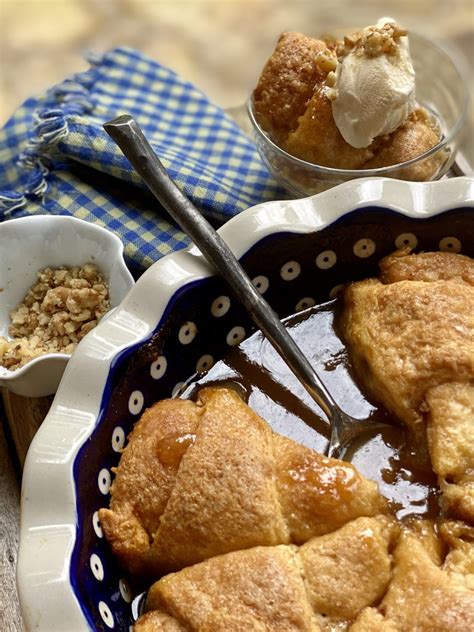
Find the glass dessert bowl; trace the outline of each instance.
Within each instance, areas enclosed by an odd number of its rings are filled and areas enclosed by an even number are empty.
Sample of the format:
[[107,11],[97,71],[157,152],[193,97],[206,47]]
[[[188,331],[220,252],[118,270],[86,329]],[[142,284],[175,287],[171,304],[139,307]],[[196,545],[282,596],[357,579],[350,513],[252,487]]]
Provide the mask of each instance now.
[[[372,72],[361,73],[359,67],[353,71],[349,87],[342,86],[343,64],[351,55],[337,59],[335,48],[312,38],[290,33],[282,35],[275,50],[263,70],[257,86],[247,103],[248,114],[253,127],[258,150],[263,160],[284,188],[298,196],[310,195],[355,178],[380,176],[413,181],[437,180],[445,175],[452,165],[465,121],[469,97],[463,60],[453,52],[428,39],[416,34],[409,34],[410,51],[407,64],[395,69],[396,77],[389,76],[383,89],[396,91],[395,97],[387,102],[387,93],[370,94],[366,89],[353,96],[359,85],[371,88],[372,76],[392,73],[389,53],[380,55],[389,59],[384,67],[375,65]],[[354,120],[358,98],[364,105],[360,120]],[[344,102],[353,108],[341,122],[341,106]],[[377,99],[385,103],[378,113],[371,103]],[[339,102],[339,116],[336,122],[335,104]],[[341,88],[346,88],[346,95],[341,95]]]

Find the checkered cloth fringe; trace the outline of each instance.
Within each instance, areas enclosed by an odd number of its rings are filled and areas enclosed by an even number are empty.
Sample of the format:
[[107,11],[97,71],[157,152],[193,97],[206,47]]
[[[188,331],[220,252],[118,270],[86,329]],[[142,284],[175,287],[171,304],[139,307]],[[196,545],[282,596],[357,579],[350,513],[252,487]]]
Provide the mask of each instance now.
[[28,99],[14,114],[0,133],[0,220],[38,213],[67,214],[102,225],[119,235],[124,243],[127,263],[139,272],[159,258],[188,244],[188,239],[149,193],[118,148],[101,127],[104,122],[126,112],[135,117],[171,176],[211,222],[220,224],[248,207],[283,195],[262,163],[252,142],[223,110],[211,103],[200,91],[170,70],[131,48],[117,48],[98,58],[89,58],[91,68],[56,86],[40,97]]

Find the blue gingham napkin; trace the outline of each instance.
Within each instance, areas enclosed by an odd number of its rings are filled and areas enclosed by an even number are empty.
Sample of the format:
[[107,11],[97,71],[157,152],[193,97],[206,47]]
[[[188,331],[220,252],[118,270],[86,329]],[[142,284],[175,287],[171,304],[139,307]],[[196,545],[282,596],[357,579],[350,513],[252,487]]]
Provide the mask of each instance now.
[[102,123],[126,112],[135,117],[171,176],[210,221],[218,225],[251,205],[284,196],[260,159],[252,142],[223,110],[210,102],[203,93],[168,69],[131,48],[117,48],[98,58],[89,57],[91,68],[56,86],[40,97],[28,99],[14,114],[0,133],[0,220],[36,213],[69,214],[102,225],[119,235],[124,242],[126,259],[130,266],[140,272],[161,256],[188,245],[188,239],[173,223],[146,189],[118,148],[103,130]]

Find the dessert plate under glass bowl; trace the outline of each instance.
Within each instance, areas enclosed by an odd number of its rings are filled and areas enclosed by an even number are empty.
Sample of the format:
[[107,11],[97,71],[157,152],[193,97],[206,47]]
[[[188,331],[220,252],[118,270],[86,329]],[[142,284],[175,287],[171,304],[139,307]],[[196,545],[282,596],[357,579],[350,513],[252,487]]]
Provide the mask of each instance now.
[[[255,330],[248,317],[195,247],[162,258],[143,275],[119,307],[81,342],[67,367],[52,407],[35,437],[28,454],[23,477],[18,585],[23,617],[29,631],[129,630],[133,623],[133,595],[129,583],[111,555],[96,514],[100,508],[108,505],[112,473],[132,426],[146,408],[159,399],[177,395],[186,380],[223,357],[229,349]],[[260,204],[229,221],[220,232],[267,300],[282,317],[333,296],[342,283],[376,274],[379,258],[406,244],[417,250],[442,250],[474,256],[474,178],[456,178],[432,183],[410,183],[387,179],[359,179],[309,198]]]

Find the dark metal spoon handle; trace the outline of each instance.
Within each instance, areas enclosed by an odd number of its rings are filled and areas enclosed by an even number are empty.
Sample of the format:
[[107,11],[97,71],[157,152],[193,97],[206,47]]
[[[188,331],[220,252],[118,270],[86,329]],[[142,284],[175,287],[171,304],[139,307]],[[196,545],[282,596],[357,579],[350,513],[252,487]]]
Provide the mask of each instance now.
[[105,124],[104,129],[116,143],[155,196],[176,222],[191,239],[231,287],[239,301],[243,304],[256,324],[261,330],[325,414],[330,422],[340,416],[341,412],[309,362],[270,306],[257,290],[225,242],[172,180],[145,137],[137,122],[131,116],[123,115]]

